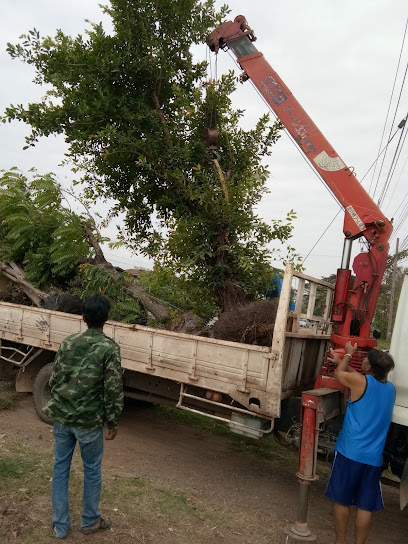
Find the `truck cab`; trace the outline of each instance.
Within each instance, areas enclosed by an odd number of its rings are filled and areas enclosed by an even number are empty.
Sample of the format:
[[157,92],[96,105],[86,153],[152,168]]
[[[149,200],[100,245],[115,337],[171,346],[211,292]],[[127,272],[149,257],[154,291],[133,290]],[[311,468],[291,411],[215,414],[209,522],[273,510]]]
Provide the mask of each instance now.
[[390,352],[394,359],[395,363],[395,367],[390,375],[390,379],[396,388],[396,398],[391,425],[384,453],[384,458],[385,462],[391,469],[393,473],[401,479],[400,490],[400,505],[402,510],[408,503],[408,363],[408,343],[406,337],[408,326],[408,269],[406,269],[402,288],[398,305],[394,327],[391,341]]

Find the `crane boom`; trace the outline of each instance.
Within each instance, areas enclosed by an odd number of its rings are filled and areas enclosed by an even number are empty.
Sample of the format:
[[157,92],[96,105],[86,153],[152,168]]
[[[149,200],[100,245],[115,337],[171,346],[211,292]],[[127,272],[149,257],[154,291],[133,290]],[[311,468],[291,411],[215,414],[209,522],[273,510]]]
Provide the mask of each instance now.
[[[384,215],[359,182],[352,171],[341,158],[311,119],[276,72],[254,45],[255,37],[244,16],[240,15],[233,21],[224,22],[207,37],[207,43],[212,51],[217,53],[220,49],[230,49],[236,57],[238,63],[243,70],[241,81],[251,80],[307,158],[314,169],[327,185],[345,211],[343,232],[345,240],[341,266],[338,270],[332,314],[334,330],[331,338],[335,346],[342,347],[349,339],[360,347],[359,361],[366,350],[376,345],[376,340],[370,337],[370,329],[389,250],[389,238],[392,232],[392,224]],[[356,256],[353,263],[355,278],[353,286],[350,290],[351,273],[350,266],[351,245],[352,241],[362,237],[366,239],[367,251]]]

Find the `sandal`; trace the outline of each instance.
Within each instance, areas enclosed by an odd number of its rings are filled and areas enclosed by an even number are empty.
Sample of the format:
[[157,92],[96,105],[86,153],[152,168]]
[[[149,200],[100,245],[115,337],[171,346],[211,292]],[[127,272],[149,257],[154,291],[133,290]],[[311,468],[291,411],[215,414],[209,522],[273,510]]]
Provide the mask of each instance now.
[[86,534],[92,534],[100,531],[104,531],[108,530],[111,526],[111,521],[100,517],[98,521],[94,524],[88,527],[82,528],[80,529],[81,533]]

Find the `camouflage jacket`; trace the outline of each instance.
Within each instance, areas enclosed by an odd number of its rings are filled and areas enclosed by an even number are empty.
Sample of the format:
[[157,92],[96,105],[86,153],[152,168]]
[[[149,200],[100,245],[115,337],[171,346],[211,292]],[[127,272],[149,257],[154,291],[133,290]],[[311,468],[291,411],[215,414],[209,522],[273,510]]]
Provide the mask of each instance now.
[[100,428],[105,422],[110,430],[115,430],[123,407],[123,388],[121,364],[119,346],[99,329],[91,328],[84,333],[71,335],[62,342],[54,360],[53,371],[49,382],[51,394],[51,399],[43,409],[44,413],[59,422],[69,426],[87,429]]

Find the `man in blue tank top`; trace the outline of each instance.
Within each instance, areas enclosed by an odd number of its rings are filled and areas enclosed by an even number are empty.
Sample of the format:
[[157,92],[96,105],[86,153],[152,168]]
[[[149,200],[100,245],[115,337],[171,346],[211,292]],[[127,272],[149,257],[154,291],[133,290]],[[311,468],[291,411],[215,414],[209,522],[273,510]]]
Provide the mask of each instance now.
[[387,379],[388,374],[394,367],[394,361],[388,353],[375,349],[369,351],[362,364],[362,374],[350,367],[349,363],[357,348],[357,344],[353,345],[349,341],[345,347],[345,353],[342,358],[332,349],[329,359],[337,365],[334,375],[338,382],[351,390],[342,429],[336,443],[331,476],[326,491],[326,496],[334,502],[333,510],[336,538],[336,544],[346,544],[346,535],[351,504],[356,506],[355,537],[355,544],[364,544],[370,530],[373,512],[384,509],[380,481],[383,452],[388,431],[390,425],[395,397],[395,388]]

